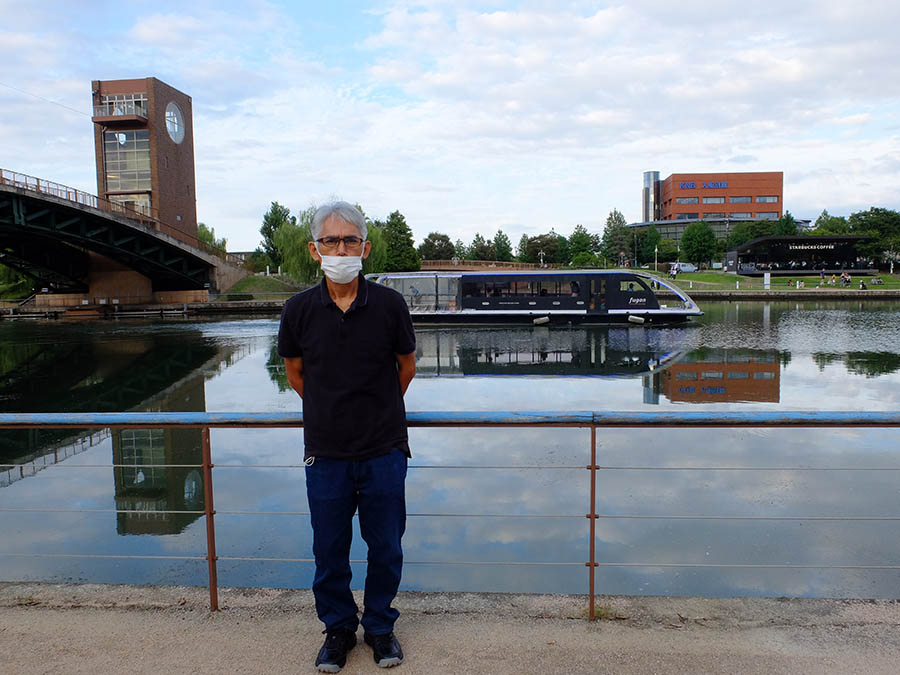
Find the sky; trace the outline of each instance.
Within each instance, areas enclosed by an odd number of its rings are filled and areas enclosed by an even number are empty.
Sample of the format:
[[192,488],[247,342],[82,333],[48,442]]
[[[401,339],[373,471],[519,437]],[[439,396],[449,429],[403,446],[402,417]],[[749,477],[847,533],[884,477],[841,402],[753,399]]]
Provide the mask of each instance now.
[[226,238],[231,252],[259,246],[261,217],[274,200],[296,211],[337,198],[360,204],[371,219],[382,219],[397,209],[406,217],[417,243],[433,230],[470,243],[476,233],[491,238],[500,228],[514,241],[551,230],[567,235],[579,224],[600,233],[611,209],[619,209],[630,223],[641,220],[642,172],[784,171],[784,206],[797,218],[814,220],[823,210],[841,216],[873,206],[900,209],[900,42],[896,38],[900,7],[896,0],[736,2],[637,0],[622,4],[540,0],[263,2],[234,0],[22,3],[0,0],[0,140],[0,167],[97,193],[91,115],[91,80],[155,77],[193,97],[198,219]]

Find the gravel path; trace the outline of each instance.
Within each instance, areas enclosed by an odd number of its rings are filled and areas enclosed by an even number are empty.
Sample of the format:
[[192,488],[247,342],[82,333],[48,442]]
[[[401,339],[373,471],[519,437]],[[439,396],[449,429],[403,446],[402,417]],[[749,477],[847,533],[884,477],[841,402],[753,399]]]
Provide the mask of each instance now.
[[[402,615],[395,629],[406,651],[406,662],[393,673],[493,673],[613,673],[617,675],[661,673],[886,673],[900,673],[900,601],[601,597],[598,604],[604,619],[588,623],[584,596],[401,593],[396,604]],[[0,672],[21,675],[56,673],[74,674],[247,673],[314,673],[313,660],[322,638],[309,591],[221,589],[221,612],[209,613],[207,592],[194,588],[35,584],[0,584]],[[362,643],[353,650],[343,673],[377,673],[370,650]]]

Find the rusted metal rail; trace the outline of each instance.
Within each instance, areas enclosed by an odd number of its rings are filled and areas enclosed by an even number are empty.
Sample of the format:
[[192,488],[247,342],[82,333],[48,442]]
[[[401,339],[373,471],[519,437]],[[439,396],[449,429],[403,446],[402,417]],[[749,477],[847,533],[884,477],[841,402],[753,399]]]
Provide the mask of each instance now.
[[[596,489],[597,471],[605,469],[597,463],[596,432],[598,428],[623,427],[659,427],[663,428],[808,427],[900,427],[900,412],[847,412],[839,411],[805,412],[601,412],[590,411],[558,412],[553,411],[433,412],[408,412],[407,419],[410,427],[569,427],[590,428],[589,476],[589,508],[585,516],[589,521],[589,560],[584,563],[588,568],[589,618],[595,620],[595,570],[601,566],[634,566],[640,563],[601,563],[596,560],[596,521],[604,516],[596,511]],[[218,610],[217,554],[216,550],[212,471],[214,467],[210,445],[210,428],[282,427],[302,427],[303,419],[300,413],[174,412],[144,412],[136,413],[0,413],[0,428],[16,429],[39,428],[202,428],[202,468],[204,485],[208,572],[211,611]],[[784,567],[817,568],[813,565],[700,565],[694,567],[780,568]],[[839,565],[830,567],[853,569],[900,569],[898,565]],[[855,518],[859,520],[900,520],[899,516]],[[676,567],[681,565],[654,563],[657,567]],[[518,562],[482,564],[526,564]],[[848,521],[854,518],[828,518]],[[661,516],[639,516],[656,519]]]

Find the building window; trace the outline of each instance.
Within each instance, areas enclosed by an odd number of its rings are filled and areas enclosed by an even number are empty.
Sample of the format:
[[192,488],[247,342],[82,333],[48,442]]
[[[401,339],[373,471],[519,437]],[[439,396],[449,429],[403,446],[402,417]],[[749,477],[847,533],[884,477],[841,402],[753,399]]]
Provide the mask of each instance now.
[[701,379],[707,380],[708,379],[723,379],[723,371],[702,371],[700,375]]
[[703,197],[703,204],[725,204],[725,198],[721,196],[715,196],[713,197]]
[[147,129],[112,132],[104,132],[104,155],[106,175],[106,192],[129,192],[143,190],[151,190],[149,132]]
[[147,116],[147,96],[144,92],[137,94],[125,94],[107,95],[101,96],[101,105],[95,107],[95,116],[111,116],[132,115]]
[[745,371],[730,371],[728,374],[728,379],[748,379],[749,373]]
[[733,196],[729,198],[729,202],[734,204],[735,203],[751,203],[752,201],[751,196]]
[[777,212],[757,212],[756,216],[758,219],[769,220],[776,220],[780,217]]
[[731,212],[729,215],[734,218],[749,218],[751,217],[751,213],[749,212]]
[[696,219],[700,216],[698,213],[681,213],[676,215],[676,220]]
[[761,372],[755,372],[753,375],[753,379],[758,380],[770,380],[775,379],[776,374],[773,372],[768,372],[765,371]]
[[110,195],[109,199],[112,203],[121,205],[127,209],[140,213],[147,216],[152,216],[151,201],[151,196],[147,193],[138,193],[136,194],[122,194]]
[[778,203],[778,196],[757,196],[756,201],[758,203]]
[[675,199],[676,204],[682,205],[697,204],[698,202],[698,197],[680,197]]
[[694,372],[676,372],[676,380],[696,380],[698,375]]
[[712,213],[707,213],[703,214],[704,219],[705,218],[724,218],[725,216],[724,212],[710,212]]

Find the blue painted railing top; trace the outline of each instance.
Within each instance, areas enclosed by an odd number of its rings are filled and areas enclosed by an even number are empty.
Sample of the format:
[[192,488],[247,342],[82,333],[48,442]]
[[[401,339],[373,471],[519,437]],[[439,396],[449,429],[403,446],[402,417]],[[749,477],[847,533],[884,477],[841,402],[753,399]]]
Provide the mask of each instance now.
[[[416,427],[439,426],[575,426],[622,427],[636,426],[737,427],[848,427],[900,426],[900,411],[852,411],[719,412],[713,411],[681,412],[539,411],[417,411],[406,414],[409,424]],[[160,427],[171,426],[198,427],[241,427],[248,426],[271,427],[297,427],[303,424],[302,413],[295,412],[129,412],[125,413],[0,413],[0,428],[59,427],[75,427],[88,428],[126,426]]]

